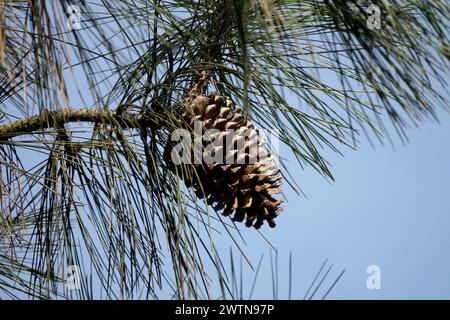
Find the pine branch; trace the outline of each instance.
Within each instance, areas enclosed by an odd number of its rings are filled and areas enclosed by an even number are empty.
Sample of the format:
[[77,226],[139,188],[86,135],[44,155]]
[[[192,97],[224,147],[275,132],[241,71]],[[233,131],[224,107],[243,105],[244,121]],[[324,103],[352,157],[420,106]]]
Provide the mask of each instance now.
[[132,129],[158,128],[161,126],[159,117],[150,118],[146,115],[136,114],[131,114],[123,111],[119,108],[115,110],[87,109],[75,109],[70,108],[54,111],[46,111],[39,115],[33,116],[10,123],[6,125],[0,126],[0,141],[5,140],[19,136],[29,134],[45,129],[63,129],[65,123],[76,122],[83,122],[102,123]]

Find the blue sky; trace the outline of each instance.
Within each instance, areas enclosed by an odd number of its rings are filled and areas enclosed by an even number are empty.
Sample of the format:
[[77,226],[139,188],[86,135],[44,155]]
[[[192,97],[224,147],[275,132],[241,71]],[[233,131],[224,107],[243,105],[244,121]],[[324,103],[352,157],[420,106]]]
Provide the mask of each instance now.
[[[450,139],[450,125],[448,114],[440,112],[441,123],[424,122],[420,128],[414,128],[408,131],[409,143],[403,144],[394,137],[395,149],[389,145],[376,144],[374,148],[363,138],[357,151],[344,150],[344,157],[331,153],[327,157],[331,163],[336,182],[330,184],[310,169],[301,172],[293,162],[291,167],[308,199],[288,191],[286,195],[288,199],[283,216],[279,217],[277,228],[264,232],[279,252],[279,298],[287,298],[288,287],[289,251],[292,250],[293,264],[292,298],[301,298],[324,260],[328,257],[328,265],[335,264],[321,291],[325,290],[344,268],[345,273],[328,297],[332,299],[450,299],[450,259],[448,253],[450,242]],[[254,298],[272,298],[272,283],[270,271],[269,249],[264,250],[261,238],[247,234],[248,250],[256,257],[258,252],[265,255],[262,269],[255,290]],[[367,277],[366,270],[369,265],[378,265],[381,270],[381,290],[368,290],[366,284]]]

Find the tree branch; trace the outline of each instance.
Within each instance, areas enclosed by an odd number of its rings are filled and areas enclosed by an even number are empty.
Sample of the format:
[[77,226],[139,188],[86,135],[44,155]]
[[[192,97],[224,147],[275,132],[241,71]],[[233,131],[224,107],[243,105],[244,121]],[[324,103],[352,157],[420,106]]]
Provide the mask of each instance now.
[[41,114],[22,119],[0,127],[0,141],[4,141],[19,136],[29,134],[45,129],[63,129],[65,123],[76,122],[82,122],[103,123],[133,129],[157,128],[161,127],[160,120],[158,117],[150,118],[146,115],[133,114],[121,112],[120,108],[116,110],[88,109],[73,109],[69,108],[55,111],[46,111]]

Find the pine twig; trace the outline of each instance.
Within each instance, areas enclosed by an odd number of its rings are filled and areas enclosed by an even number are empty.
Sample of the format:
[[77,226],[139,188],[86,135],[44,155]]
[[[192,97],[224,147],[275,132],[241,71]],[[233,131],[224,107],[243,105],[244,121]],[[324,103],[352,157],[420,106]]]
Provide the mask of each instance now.
[[159,117],[150,118],[148,115],[133,114],[121,112],[119,110],[91,109],[78,109],[68,108],[55,111],[46,111],[41,114],[22,119],[2,126],[0,126],[0,141],[4,141],[19,136],[29,134],[45,129],[62,129],[66,123],[75,122],[84,122],[101,123],[124,127],[125,128],[134,129],[157,128],[161,127],[161,122]]

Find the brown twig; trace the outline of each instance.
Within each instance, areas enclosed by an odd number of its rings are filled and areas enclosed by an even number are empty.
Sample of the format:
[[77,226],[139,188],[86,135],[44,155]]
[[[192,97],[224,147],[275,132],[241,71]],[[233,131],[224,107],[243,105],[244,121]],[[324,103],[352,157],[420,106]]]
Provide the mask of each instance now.
[[0,127],[0,141],[4,141],[18,136],[35,133],[41,130],[48,129],[53,129],[57,130],[63,128],[65,123],[78,122],[82,122],[103,123],[133,129],[158,128],[161,126],[161,119],[156,116],[152,118],[142,115],[118,112],[117,110],[93,109],[75,109],[69,108],[55,111],[46,111],[41,114],[22,119]]

